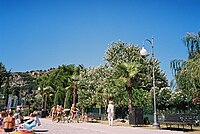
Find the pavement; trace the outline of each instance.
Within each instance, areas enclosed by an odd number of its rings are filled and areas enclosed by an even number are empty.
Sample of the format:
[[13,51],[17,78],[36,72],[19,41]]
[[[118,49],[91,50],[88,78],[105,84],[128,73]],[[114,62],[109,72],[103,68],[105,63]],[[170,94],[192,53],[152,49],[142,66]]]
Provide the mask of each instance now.
[[151,129],[140,127],[121,126],[110,126],[105,124],[95,123],[88,123],[84,122],[80,123],[66,123],[68,122],[63,123],[59,122],[60,123],[53,122],[52,123],[50,119],[41,118],[42,125],[40,126],[38,126],[34,129],[39,130],[48,130],[48,132],[39,132],[36,134],[183,134],[184,132],[179,131],[163,130],[155,129]]

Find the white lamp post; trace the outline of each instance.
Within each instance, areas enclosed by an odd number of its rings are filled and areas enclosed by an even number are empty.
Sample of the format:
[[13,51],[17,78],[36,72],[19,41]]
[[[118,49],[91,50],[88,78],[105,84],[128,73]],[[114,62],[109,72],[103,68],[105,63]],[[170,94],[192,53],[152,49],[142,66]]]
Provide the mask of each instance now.
[[152,40],[146,39],[144,40],[142,44],[142,48],[140,52],[141,55],[147,55],[148,53],[146,49],[144,48],[144,44],[146,41],[150,43],[152,47],[152,71],[153,75],[152,73],[153,77],[152,75],[153,81],[153,89],[154,103],[153,102],[154,108],[154,121],[153,126],[157,128],[159,128],[159,124],[157,122],[157,115],[156,104],[156,100],[155,85],[155,72],[154,67],[155,69],[154,65],[155,67],[154,62],[155,62],[154,59],[154,39],[152,35]]

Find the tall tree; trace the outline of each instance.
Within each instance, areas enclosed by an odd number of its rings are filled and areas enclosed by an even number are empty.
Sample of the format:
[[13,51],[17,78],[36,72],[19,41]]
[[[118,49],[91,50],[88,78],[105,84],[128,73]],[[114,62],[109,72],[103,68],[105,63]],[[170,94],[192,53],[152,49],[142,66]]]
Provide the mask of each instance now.
[[0,90],[5,83],[8,78],[9,80],[10,75],[10,71],[7,71],[5,66],[1,61],[0,64]]
[[118,78],[121,82],[121,84],[125,86],[126,90],[128,93],[128,102],[129,114],[132,113],[132,91],[133,87],[137,87],[137,85],[138,79],[137,81],[138,74],[140,71],[140,66],[142,66],[138,63],[133,63],[129,64],[127,63],[124,63],[120,64],[116,66],[116,70],[118,77]]
[[109,66],[114,67],[122,63],[126,63],[139,62],[139,63],[143,62],[143,59],[139,52],[140,50],[140,48],[139,47],[132,44],[133,43],[127,44],[122,41],[116,41],[118,42],[113,42],[111,43],[106,51],[104,58],[106,62]]
[[188,58],[190,59],[195,57],[197,55],[195,54],[200,54],[200,32],[196,33],[198,34],[193,33],[189,32],[191,33],[187,33],[183,40],[188,50]]
[[6,102],[7,105],[8,101],[8,97],[10,92],[9,88],[10,90],[10,79],[12,78],[11,71],[7,71],[5,66],[1,61],[0,63],[0,94],[1,92],[4,96],[5,94]]
[[[193,94],[200,94],[200,79],[199,81],[200,73],[200,65],[199,67],[200,61],[200,45],[199,47],[200,41],[200,32],[198,32],[198,34],[191,33],[187,33],[183,40],[187,48],[188,52],[188,59],[186,60],[175,59],[170,63],[170,67],[171,67],[173,72],[175,72],[176,90],[177,92],[180,91],[188,95],[189,99],[192,95]],[[190,103],[192,103],[192,99],[190,99]]]
[[71,72],[72,70],[70,77],[68,77],[68,82],[65,88],[66,89],[68,90],[73,89],[73,96],[72,103],[74,104],[78,103],[77,102],[78,97],[77,96],[78,86],[80,82],[80,75],[82,70],[83,72],[84,68],[82,65],[77,65],[79,66],[72,65],[72,69]]
[[[117,72],[116,78],[121,81],[121,85],[124,85],[125,88],[128,93],[129,99],[129,112],[131,112],[132,104],[131,96],[134,94],[132,91],[138,91],[132,89],[144,89],[150,91],[152,86],[152,60],[148,59],[144,56],[141,56],[139,52],[140,52],[140,48],[139,47],[132,44],[127,44],[121,41],[117,41],[110,44],[109,48],[107,49],[105,57],[106,63],[107,64]],[[157,59],[155,59],[155,72],[156,84],[159,88],[167,86],[167,83],[166,76],[159,67],[159,63]]]
[[78,86],[80,78],[80,74],[83,69],[83,66],[82,65],[78,65],[78,66],[74,68],[74,70],[73,74],[71,78],[73,82],[73,104],[76,104],[77,100],[77,96]]

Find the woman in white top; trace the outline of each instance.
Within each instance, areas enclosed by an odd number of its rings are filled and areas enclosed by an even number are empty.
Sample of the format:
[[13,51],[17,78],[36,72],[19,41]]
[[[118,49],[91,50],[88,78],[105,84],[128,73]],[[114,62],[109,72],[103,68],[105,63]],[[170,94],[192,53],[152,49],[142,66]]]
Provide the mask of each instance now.
[[108,108],[107,107],[108,119],[109,125],[112,126],[113,125],[114,111],[114,106],[112,101],[109,101]]

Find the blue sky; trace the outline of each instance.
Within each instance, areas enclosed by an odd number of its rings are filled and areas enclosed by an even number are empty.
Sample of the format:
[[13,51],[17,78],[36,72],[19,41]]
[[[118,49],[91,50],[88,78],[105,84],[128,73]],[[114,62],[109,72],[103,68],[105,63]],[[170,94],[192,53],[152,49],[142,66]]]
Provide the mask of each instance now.
[[[0,0],[0,60],[6,67],[12,71],[27,71],[40,69],[44,70],[64,64],[82,64],[86,67],[93,66],[93,67],[98,66],[104,63],[103,58],[106,50],[111,42],[121,40],[127,43],[131,42],[136,45],[142,46],[142,41],[147,38],[150,39],[152,35],[154,35],[155,51],[155,57],[158,58],[161,63],[161,69],[166,73],[169,80],[173,79],[169,65],[171,60],[178,58],[187,59],[187,50],[183,43],[182,38],[189,32],[197,33],[200,29],[200,17],[199,12],[200,4],[200,0]],[[151,52],[151,48],[150,44],[146,43],[146,49]]]

